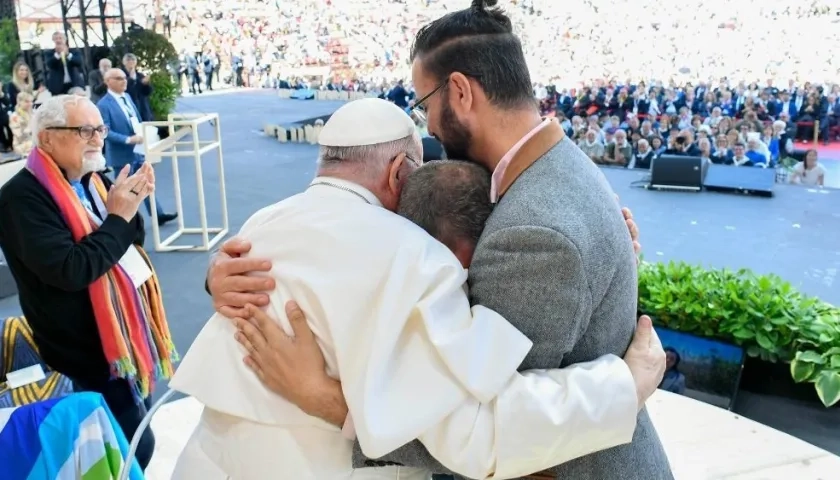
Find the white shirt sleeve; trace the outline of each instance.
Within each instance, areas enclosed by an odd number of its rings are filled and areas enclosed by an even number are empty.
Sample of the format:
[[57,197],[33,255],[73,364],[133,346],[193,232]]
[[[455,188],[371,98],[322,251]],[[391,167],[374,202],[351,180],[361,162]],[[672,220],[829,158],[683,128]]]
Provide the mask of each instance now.
[[497,313],[482,306],[470,307],[464,288],[467,276],[449,250],[435,242],[406,283],[405,291],[419,290],[413,301],[409,295],[388,302],[415,302],[408,317],[381,315],[374,329],[375,343],[345,340],[336,348],[342,386],[359,442],[367,457],[378,458],[418,438],[441,464],[470,478],[511,478],[547,468],[583,455],[630,442],[634,433],[638,408],[635,384],[626,363],[611,354],[592,362],[563,369],[517,373],[517,369],[532,346],[531,341]]

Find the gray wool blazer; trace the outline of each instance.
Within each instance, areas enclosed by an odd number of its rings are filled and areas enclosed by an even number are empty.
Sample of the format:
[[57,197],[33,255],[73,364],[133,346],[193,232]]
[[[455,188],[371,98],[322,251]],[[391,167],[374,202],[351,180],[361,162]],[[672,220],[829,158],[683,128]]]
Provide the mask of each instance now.
[[[637,322],[637,278],[636,261],[627,229],[612,190],[602,173],[570,139],[564,138],[518,177],[497,204],[477,245],[469,274],[471,301],[498,311],[535,343],[520,369],[555,368],[592,360],[609,353],[622,356],[629,345]],[[632,443],[588,455],[555,467],[550,471],[558,478],[573,480],[669,480],[673,478],[667,457],[646,409],[641,409]],[[354,465],[359,467],[392,464],[427,468],[436,473],[452,473],[433,459],[419,442],[415,441],[384,457],[373,461],[364,457],[357,443],[354,454]],[[429,392],[429,401],[434,401],[434,392]]]

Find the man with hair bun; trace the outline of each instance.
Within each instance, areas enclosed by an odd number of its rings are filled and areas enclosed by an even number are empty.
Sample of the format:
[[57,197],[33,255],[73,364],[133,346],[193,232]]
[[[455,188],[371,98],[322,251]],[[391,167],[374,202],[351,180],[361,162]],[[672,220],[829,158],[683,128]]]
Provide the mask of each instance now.
[[[614,194],[600,171],[566,135],[554,119],[541,119],[533,98],[532,84],[520,41],[513,32],[511,21],[493,0],[474,0],[470,8],[447,14],[420,29],[411,50],[413,84],[419,97],[415,107],[427,121],[429,134],[439,139],[450,157],[471,161],[491,171],[491,201],[496,204],[473,254],[469,275],[471,300],[498,311],[535,343],[519,369],[550,368],[591,360],[607,353],[622,355],[636,328],[637,284],[636,262]],[[541,473],[546,478],[576,479],[668,480],[673,478],[668,460],[647,410],[641,409],[633,439],[628,444],[577,458]],[[410,466],[422,466],[438,473],[448,472],[416,442],[380,459]],[[532,471],[496,471],[498,478],[525,476]],[[356,448],[356,466],[364,463],[360,449]]]
[[[621,356],[633,351],[634,333],[650,332],[649,318],[636,322],[637,276],[633,244],[613,192],[598,168],[569,140],[556,120],[541,118],[533,97],[532,85],[521,43],[513,33],[511,20],[492,2],[475,1],[469,8],[445,15],[419,30],[411,51],[413,84],[419,96],[413,110],[428,126],[428,133],[442,143],[449,158],[466,160],[490,171],[490,200],[495,206],[471,255],[469,278],[471,302],[498,311],[534,344],[517,368],[525,376],[586,362],[601,362],[605,355]],[[244,333],[264,346],[246,342],[250,363],[264,384],[310,414],[338,426],[349,410],[359,438],[354,448],[354,467],[385,465],[422,468],[435,473],[454,473],[470,478],[522,478],[540,471],[543,478],[649,480],[670,480],[673,474],[641,396],[630,409],[629,370],[618,369],[598,379],[584,401],[593,409],[602,409],[601,401],[608,399],[612,406],[626,405],[613,424],[592,422],[590,415],[560,406],[572,389],[556,391],[551,401],[517,405],[517,422],[506,425],[504,411],[512,405],[505,399],[484,401],[467,426],[459,427],[465,437],[444,435],[438,424],[418,434],[416,441],[387,454],[382,451],[382,439],[371,435],[370,425],[395,427],[450,399],[439,387],[422,387],[423,408],[411,403],[416,397],[404,391],[403,400],[390,405],[406,414],[390,421],[391,409],[374,408],[353,394],[362,385],[381,385],[376,391],[386,397],[395,393],[384,380],[388,375],[349,379],[342,370],[340,385],[323,380],[323,359],[313,345],[306,319],[300,321],[294,342],[274,340],[270,321],[259,323],[266,336],[252,335],[249,321],[237,321]],[[260,267],[245,267],[250,258],[229,258],[250,250],[229,244],[215,260],[208,277],[215,305],[221,310],[241,307],[243,297],[268,303],[254,292],[274,288],[274,284],[262,285],[240,274]],[[615,447],[597,446],[602,435],[614,435],[617,423],[634,427]],[[557,409],[558,416],[538,425],[529,417],[544,409]],[[492,411],[499,422],[486,429],[478,427],[488,411]],[[454,413],[442,421],[464,421],[463,415]],[[406,301],[406,296],[383,294],[390,301]],[[415,376],[407,385],[420,386],[425,379]],[[358,362],[371,357],[369,351],[358,351]],[[488,455],[476,455],[478,444],[487,448]],[[308,317],[320,317],[319,312],[305,308]],[[405,275],[397,270],[388,278],[403,279]],[[317,331],[317,318],[308,319],[313,331]],[[368,346],[364,334],[352,337]],[[496,371],[496,367],[486,365],[478,371]],[[395,373],[397,367],[376,364]],[[244,313],[257,319],[263,312]],[[351,122],[342,131],[355,131]],[[575,422],[587,421],[583,429]],[[504,348],[494,354],[505,356]]]

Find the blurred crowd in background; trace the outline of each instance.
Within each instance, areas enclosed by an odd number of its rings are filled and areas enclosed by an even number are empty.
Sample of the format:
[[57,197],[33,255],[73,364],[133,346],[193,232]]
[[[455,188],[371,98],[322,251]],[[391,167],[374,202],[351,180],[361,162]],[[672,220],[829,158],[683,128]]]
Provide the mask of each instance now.
[[[529,60],[533,80],[566,88],[597,78],[694,80],[725,77],[750,81],[772,77],[782,80],[822,82],[836,80],[840,71],[840,58],[831,52],[840,42],[840,6],[833,7],[830,0],[744,0],[737,2],[714,0],[688,5],[681,2],[642,2],[634,0],[585,0],[559,3],[553,0],[502,0],[498,4],[512,16]],[[234,56],[241,59],[247,76],[261,86],[267,78],[306,76],[304,67],[327,66],[338,79],[354,83],[354,88],[366,89],[409,76],[407,56],[414,33],[431,19],[467,5],[467,0],[300,0],[292,2],[277,0],[160,0],[164,31],[180,51],[214,52],[229,69]],[[145,16],[152,20],[157,13],[150,1]]]

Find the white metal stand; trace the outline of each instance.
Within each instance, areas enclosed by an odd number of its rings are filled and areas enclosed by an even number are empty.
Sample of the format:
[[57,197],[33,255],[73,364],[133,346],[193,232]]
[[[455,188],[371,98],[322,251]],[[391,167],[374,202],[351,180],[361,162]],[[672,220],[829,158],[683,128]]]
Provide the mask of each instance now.
[[[210,251],[228,232],[228,215],[226,197],[224,169],[219,118],[218,114],[170,114],[165,122],[144,122],[144,127],[168,127],[170,134],[168,138],[148,144],[149,135],[144,136],[144,149],[147,161],[151,163],[159,163],[163,157],[171,157],[176,206],[178,230],[162,241],[160,237],[160,228],[157,222],[156,200],[155,193],[151,195],[151,219],[155,248],[158,252],[175,251]],[[218,158],[219,181],[222,221],[222,227],[208,227],[202,166],[202,155],[216,150]],[[200,227],[186,227],[184,223],[183,207],[178,164],[179,157],[190,157],[194,160],[196,177],[200,218]],[[203,242],[198,245],[172,245],[183,234],[200,234]],[[210,124],[214,133],[214,139],[202,142],[199,135],[199,127],[204,124]],[[192,139],[181,140],[190,134]]]

